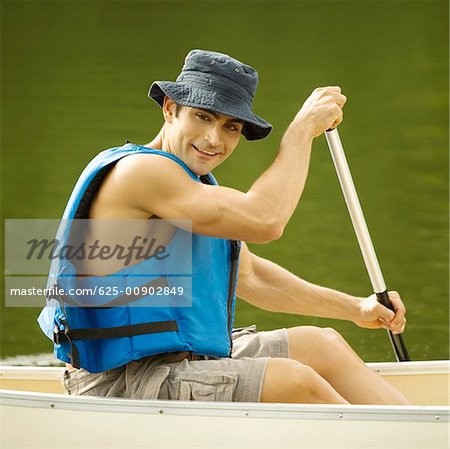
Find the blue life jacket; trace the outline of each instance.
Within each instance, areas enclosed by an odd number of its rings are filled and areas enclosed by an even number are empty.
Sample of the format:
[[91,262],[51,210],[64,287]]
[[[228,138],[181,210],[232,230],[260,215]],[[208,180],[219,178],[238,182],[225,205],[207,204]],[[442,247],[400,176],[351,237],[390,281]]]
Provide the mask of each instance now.
[[[196,234],[188,234],[192,239],[192,274],[181,278],[166,276],[141,276],[152,271],[154,259],[147,259],[111,275],[80,277],[69,260],[52,260],[47,287],[61,288],[65,292],[52,294],[47,298],[49,302],[42,312],[38,320],[42,329],[54,342],[55,355],[58,359],[91,372],[100,372],[124,365],[130,361],[157,354],[180,351],[188,351],[194,354],[216,357],[231,357],[232,342],[231,335],[235,310],[235,295],[239,258],[240,242]],[[150,154],[156,157],[166,157],[178,163],[194,181],[217,185],[216,181],[211,174],[198,178],[183,161],[168,153],[128,143],[124,146],[106,150],[97,155],[87,166],[76,183],[63,215],[65,226],[61,226],[57,236],[65,243],[69,239],[71,219],[86,219],[92,199],[106,175],[122,157],[137,154]],[[142,294],[132,295],[123,293],[144,285],[164,288],[184,285],[192,297],[191,306],[170,306],[170,295],[166,304],[159,306],[138,306],[149,298]],[[66,294],[70,286],[85,288],[95,285],[114,287],[120,294],[104,297],[91,295],[88,307],[84,297]],[[183,245],[183,231],[178,229],[170,245]],[[174,304],[179,304],[179,298],[174,298]],[[100,307],[91,307],[98,303]]]

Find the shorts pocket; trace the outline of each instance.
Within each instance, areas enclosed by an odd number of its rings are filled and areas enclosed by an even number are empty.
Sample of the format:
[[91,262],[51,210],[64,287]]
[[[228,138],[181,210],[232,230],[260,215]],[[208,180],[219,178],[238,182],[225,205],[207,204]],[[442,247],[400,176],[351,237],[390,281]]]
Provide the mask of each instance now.
[[133,361],[128,364],[126,370],[126,397],[136,399],[148,399],[152,400],[158,398],[160,391],[162,385],[170,373],[170,368],[164,365],[160,366],[152,364],[151,362],[147,363],[139,361]]
[[[237,382],[237,374],[222,374],[200,373],[196,373],[194,377],[190,374],[182,379],[173,380],[172,388],[169,388],[171,399],[189,401],[187,400],[204,401],[220,401],[231,402],[233,399],[233,395]],[[183,377],[179,373],[179,377]]]
[[71,369],[69,370],[65,370],[60,378],[66,394],[73,395],[98,396],[106,396],[110,388],[111,384],[105,372],[95,373],[91,373],[84,370]]

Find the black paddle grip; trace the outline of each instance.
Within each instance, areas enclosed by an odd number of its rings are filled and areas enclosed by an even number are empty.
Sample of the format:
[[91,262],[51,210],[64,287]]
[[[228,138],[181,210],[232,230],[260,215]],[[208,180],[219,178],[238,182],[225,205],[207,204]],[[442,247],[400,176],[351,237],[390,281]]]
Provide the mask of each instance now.
[[[388,333],[397,358],[399,362],[410,361],[410,357],[409,356],[401,334],[393,334],[389,329]],[[395,312],[394,308],[389,298],[388,294],[386,289],[386,291],[380,293],[376,293],[377,298],[380,303],[391,310]]]
[[394,308],[390,300],[388,295],[387,290],[381,293],[376,293],[376,294],[378,301],[379,302],[384,306],[395,312]]

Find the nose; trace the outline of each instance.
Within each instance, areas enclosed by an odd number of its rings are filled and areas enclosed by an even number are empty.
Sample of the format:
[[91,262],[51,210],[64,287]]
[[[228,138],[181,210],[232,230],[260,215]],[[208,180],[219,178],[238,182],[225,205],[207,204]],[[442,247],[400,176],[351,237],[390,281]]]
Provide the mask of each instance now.
[[221,130],[219,126],[214,125],[209,127],[207,132],[205,136],[205,139],[212,148],[216,149],[220,147],[222,143]]

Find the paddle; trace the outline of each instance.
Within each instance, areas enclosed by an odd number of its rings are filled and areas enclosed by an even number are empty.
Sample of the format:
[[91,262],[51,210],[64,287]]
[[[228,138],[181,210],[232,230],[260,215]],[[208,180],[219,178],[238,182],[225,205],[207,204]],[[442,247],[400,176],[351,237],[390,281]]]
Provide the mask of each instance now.
[[[373,288],[379,302],[390,309],[394,311],[393,306],[389,298],[383,277],[370,236],[356,191],[342,145],[337,129],[330,129],[325,132],[325,136],[330,150],[337,174],[344,196],[351,219],[371,282]],[[410,361],[403,339],[400,334],[395,335],[388,329],[388,334],[398,362]]]

